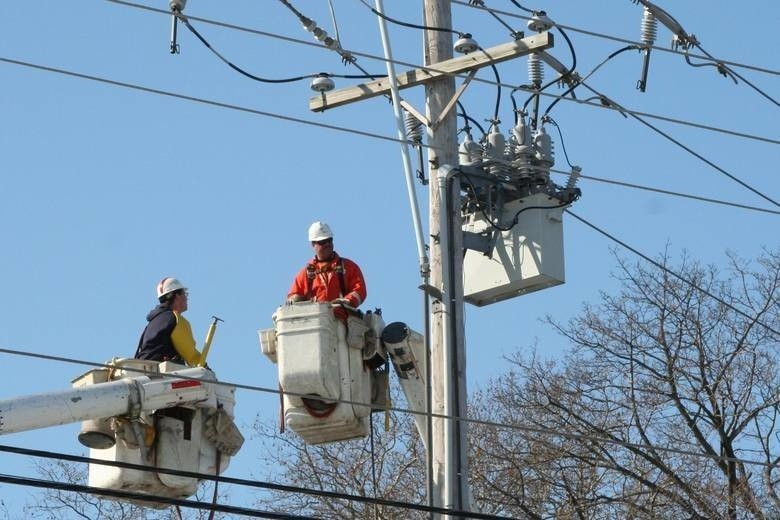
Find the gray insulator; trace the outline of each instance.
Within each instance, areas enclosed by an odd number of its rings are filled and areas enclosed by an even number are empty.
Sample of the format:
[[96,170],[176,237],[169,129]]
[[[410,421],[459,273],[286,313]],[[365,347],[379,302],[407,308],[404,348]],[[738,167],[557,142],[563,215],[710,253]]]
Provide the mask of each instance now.
[[534,146],[536,149],[536,157],[540,165],[548,168],[554,165],[554,158],[552,141],[550,136],[546,132],[544,126],[541,126],[534,136]]
[[456,53],[463,54],[468,54],[477,50],[478,48],[476,41],[471,38],[470,35],[464,35],[457,40],[453,48]]
[[565,188],[568,190],[573,190],[576,186],[578,180],[581,174],[582,169],[578,166],[572,166],[572,170],[571,172]]
[[180,12],[184,10],[186,4],[186,0],[170,0],[169,5],[170,10],[176,10]]
[[311,89],[317,92],[327,92],[333,90],[335,87],[335,82],[326,74],[320,74],[313,78],[310,87]]
[[488,136],[488,143],[485,150],[487,156],[492,159],[503,160],[506,146],[506,141],[504,136],[500,131],[497,124],[494,124]]
[[481,162],[482,147],[478,143],[474,142],[470,133],[466,133],[463,141],[459,147],[459,164],[467,166],[477,164]]
[[544,74],[543,64],[537,53],[533,53],[528,56],[528,74],[530,83],[535,85],[539,85],[543,82]]
[[517,123],[513,129],[512,134],[514,141],[517,146],[527,146],[532,144],[532,140],[531,129],[527,124],[524,116],[520,116]]
[[418,144],[422,142],[422,123],[413,115],[409,111],[404,110],[404,121],[407,137],[412,141]]
[[641,24],[641,41],[646,46],[652,46],[656,40],[657,32],[657,20],[651,11],[645,6]]
[[541,32],[546,31],[552,28],[555,24],[544,12],[535,13],[527,22],[527,27],[531,30],[537,32]]

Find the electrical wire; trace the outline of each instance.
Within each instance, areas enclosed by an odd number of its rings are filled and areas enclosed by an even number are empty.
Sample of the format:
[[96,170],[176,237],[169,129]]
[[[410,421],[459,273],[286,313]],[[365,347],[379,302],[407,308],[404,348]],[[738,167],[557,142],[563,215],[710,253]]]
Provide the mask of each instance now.
[[422,30],[444,32],[454,34],[461,38],[470,36],[470,34],[447,28],[415,24],[398,20],[390,17],[385,14],[378,11],[365,0],[357,0],[369,9],[376,15],[392,23],[400,26]]
[[[633,111],[632,113],[646,117],[682,125],[774,144],[780,144],[780,140],[721,128],[645,112]],[[187,16],[192,20],[221,27],[298,44],[309,46],[321,49],[321,45],[308,41],[268,32],[200,17]],[[127,7],[139,9],[169,16],[170,12],[165,10],[150,7],[125,0],[104,0],[106,1]],[[463,77],[463,75],[440,71],[433,67],[420,65],[395,59],[394,64],[446,75],[450,77]],[[348,51],[354,55],[384,62],[385,57],[356,51]],[[576,99],[567,98],[566,100],[598,108],[616,110],[612,107],[607,107],[597,103],[584,102]],[[494,85],[492,81],[475,77],[473,81]],[[561,97],[553,94],[544,93],[540,94],[556,100]],[[501,87],[523,89],[514,85],[504,84]],[[629,40],[617,40],[635,44]],[[562,26],[571,30],[573,28]]]
[[375,79],[378,77],[383,77],[386,75],[378,74],[344,75],[331,73],[320,73],[297,76],[288,78],[276,79],[265,78],[254,75],[237,66],[227,59],[215,49],[209,43],[190,23],[184,15],[177,11],[175,15],[209,50],[232,69],[249,78],[259,82],[277,84],[295,82],[306,79],[310,79],[322,74],[324,74],[329,77],[333,77],[355,79]]
[[[651,192],[683,198],[709,203],[717,204],[747,210],[762,212],[775,215],[780,215],[780,210],[775,210],[742,204],[716,199],[678,192],[626,182],[580,174],[579,178],[612,185]],[[561,171],[563,170],[550,169],[552,173],[570,176],[571,172]]]
[[[689,153],[703,162],[760,197],[780,208],[780,203],[758,190],[703,156],[673,137],[633,113],[625,112],[630,116]],[[583,86],[601,98],[612,104],[616,104],[612,100],[605,96],[588,85],[583,81],[579,81]]]
[[[100,77],[32,63],[7,58],[0,56],[0,61],[14,65],[75,77],[122,87],[149,93],[156,94],[237,111],[308,125],[396,143],[405,143],[397,138],[346,127],[327,124],[316,121],[312,121],[236,105],[186,95]],[[777,212],[762,208],[668,191],[656,188],[647,187],[592,177],[583,176],[583,178],[629,187],[697,200],[768,213],[777,214]],[[463,112],[462,116],[479,128],[484,136],[486,131],[478,122]],[[629,111],[624,109],[625,113],[654,117],[650,114]],[[418,146],[434,149],[435,147],[422,143]],[[417,144],[409,141],[404,141],[413,146]],[[566,171],[557,173],[569,174]],[[581,99],[577,103],[585,103]],[[606,107],[615,110],[613,107]]]
[[[727,73],[737,77],[761,95],[780,108],[780,103],[775,99],[752,83],[741,75],[729,68],[722,62],[710,55],[698,42],[694,44],[699,50],[716,63],[710,63],[709,65],[715,66],[718,70],[720,72],[724,74]],[[686,52],[685,57],[687,62],[694,66],[698,66],[690,61],[688,53]]]
[[[640,42],[593,31],[588,30],[574,26],[561,24],[556,22],[556,27],[561,27],[582,34],[621,43],[640,46],[645,45]],[[723,64],[752,70],[773,75],[780,75],[780,70],[768,69],[749,64],[740,63],[734,61],[722,60],[705,56],[691,55],[693,57],[704,60],[713,60]],[[521,15],[493,8],[473,5],[464,0],[450,0],[454,4],[459,5],[474,9],[491,11],[508,16],[530,21],[531,17]],[[651,47],[643,46],[646,48],[677,55],[684,56],[685,52],[675,50],[663,47],[649,46]],[[532,13],[535,11],[528,11]]]
[[0,482],[16,485],[46,489],[54,489],[68,492],[93,494],[116,498],[149,502],[157,502],[177,506],[209,511],[214,511],[258,518],[293,520],[306,519],[314,519],[314,517],[271,512],[221,504],[213,504],[201,501],[165,497],[156,495],[151,495],[113,489],[94,487],[71,483],[59,482],[5,474],[0,474]]
[[[44,450],[38,450],[5,445],[0,444],[0,451],[20,455],[121,468],[138,471],[168,474],[183,477],[213,481],[218,478],[221,483],[280,492],[304,494],[329,499],[338,499],[409,510],[413,510],[488,520],[510,520],[507,517],[419,504],[376,497],[371,497],[291,485],[273,483],[265,481],[234,478],[221,475],[206,474],[160,467],[156,467],[119,461],[113,461]],[[119,498],[129,498],[170,503],[169,500],[177,501],[180,499],[171,499],[138,493],[117,491]],[[104,488],[81,486],[82,490],[67,489],[75,492],[111,495],[103,492]],[[185,500],[183,505],[190,507],[190,504],[202,504],[206,509],[212,507],[211,503]],[[290,518],[302,518],[297,515]]]
[[[487,12],[509,31],[510,36],[514,38],[514,39],[521,38],[523,34],[523,31],[517,31],[507,23],[495,13],[491,11]],[[469,0],[471,4],[480,6],[484,7],[484,0]]]
[[691,281],[641,252],[595,225],[591,223],[567,209],[565,212],[589,227],[635,254],[656,267],[671,275],[695,289],[747,319],[753,321],[780,338],[780,331],[748,314]]
[[548,106],[543,115],[543,119],[551,111],[554,106],[570,92],[574,90],[583,81],[589,78],[606,63],[620,54],[626,51],[639,48],[632,45],[628,45],[612,53],[605,59],[595,67],[583,78],[577,78],[571,86]]

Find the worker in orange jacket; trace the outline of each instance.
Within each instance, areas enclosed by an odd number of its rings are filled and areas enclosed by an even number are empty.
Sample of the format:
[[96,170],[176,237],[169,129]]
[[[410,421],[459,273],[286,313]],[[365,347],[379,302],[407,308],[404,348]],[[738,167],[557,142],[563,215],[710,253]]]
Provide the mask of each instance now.
[[[367,294],[365,281],[358,265],[351,260],[341,257],[334,251],[333,242],[333,234],[328,224],[317,220],[309,227],[308,236],[315,254],[314,258],[297,274],[288,293],[287,302],[292,303],[300,301],[330,302],[339,303],[356,308],[365,301]],[[337,318],[346,321],[347,313],[343,307],[336,307],[333,312]]]

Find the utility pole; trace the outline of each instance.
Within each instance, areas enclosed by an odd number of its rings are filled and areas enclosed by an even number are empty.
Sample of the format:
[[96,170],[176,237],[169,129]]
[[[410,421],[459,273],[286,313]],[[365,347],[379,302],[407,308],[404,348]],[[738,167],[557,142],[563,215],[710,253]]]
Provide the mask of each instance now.
[[[445,165],[458,166],[456,112],[450,111],[438,125],[428,127],[430,187],[429,216],[431,243],[431,286],[443,289],[441,300],[434,301],[431,312],[430,333],[432,392],[432,413],[452,417],[466,417],[466,390],[463,312],[462,263],[462,236],[459,215],[459,180],[442,184],[449,193],[443,194],[438,182],[439,168]],[[433,418],[432,423],[433,493],[435,506],[465,510],[469,510],[468,467],[466,444],[467,423],[450,419]],[[455,79],[449,75],[426,84],[426,116],[429,121],[438,121],[447,104],[455,94]],[[435,68],[435,64],[453,57],[451,32],[426,30],[424,38],[424,65]],[[424,0],[424,25],[451,29],[451,0]],[[442,233],[448,233],[449,251],[441,251]],[[448,229],[440,229],[441,212],[447,212]],[[443,255],[450,259],[449,268],[443,274],[442,265]],[[454,203],[442,205],[442,200],[454,201]]]

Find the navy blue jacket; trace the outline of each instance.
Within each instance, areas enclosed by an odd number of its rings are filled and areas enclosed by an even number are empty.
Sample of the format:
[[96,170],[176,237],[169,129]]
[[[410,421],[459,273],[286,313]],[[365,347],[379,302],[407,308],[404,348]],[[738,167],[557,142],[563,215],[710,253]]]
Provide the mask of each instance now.
[[169,303],[161,303],[147,314],[146,318],[148,323],[140,338],[135,358],[159,361],[170,360],[181,362],[183,361],[175,349],[171,338],[171,334],[176,326],[176,319]]

